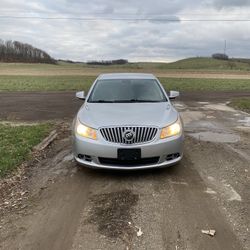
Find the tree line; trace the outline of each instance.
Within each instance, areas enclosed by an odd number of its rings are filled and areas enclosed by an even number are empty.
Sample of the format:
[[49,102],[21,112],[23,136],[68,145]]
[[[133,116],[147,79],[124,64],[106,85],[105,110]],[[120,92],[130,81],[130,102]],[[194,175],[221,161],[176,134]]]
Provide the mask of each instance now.
[[127,64],[128,62],[128,60],[124,59],[119,59],[117,60],[108,60],[92,61],[88,61],[87,64],[92,65],[120,65]]
[[229,56],[223,53],[216,53],[212,55],[212,58],[222,60],[229,60]]
[[44,51],[40,49],[36,48],[29,44],[20,42],[18,41],[14,41],[10,40],[4,41],[0,39],[0,62],[14,62],[35,63],[45,63],[56,64],[56,60],[52,58],[49,54]]

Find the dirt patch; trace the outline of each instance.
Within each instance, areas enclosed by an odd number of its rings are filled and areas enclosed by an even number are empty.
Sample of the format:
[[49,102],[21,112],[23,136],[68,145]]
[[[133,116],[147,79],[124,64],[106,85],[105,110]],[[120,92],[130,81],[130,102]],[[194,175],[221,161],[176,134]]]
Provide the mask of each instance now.
[[[51,120],[62,120],[73,119],[83,102],[75,98],[75,92],[63,91],[65,92],[4,92],[0,93],[0,120],[11,121],[15,120],[33,122]],[[244,91],[227,91],[223,92],[213,91],[186,91],[181,93],[180,101],[215,101],[217,100],[221,102],[224,101],[229,101],[231,98],[247,96],[250,96],[250,92]]]
[[0,93],[0,120],[9,121],[22,121],[35,122],[51,120],[62,120],[73,119],[78,110],[83,103],[83,102],[75,98],[75,92],[18,92],[6,92],[4,93]]
[[98,231],[102,234],[113,239],[119,238],[127,242],[131,238],[134,233],[134,228],[131,227],[132,216],[133,208],[137,203],[139,199],[139,195],[134,193],[130,190],[124,190],[115,192],[98,195],[96,195],[91,199],[92,207],[88,221],[89,222],[94,224],[98,226]]
[[[32,176],[37,175],[36,171],[40,163],[47,160],[47,158],[52,157],[56,153],[55,151],[54,142],[45,149],[38,152],[34,150],[31,154],[31,159],[24,162],[13,172],[4,178],[0,180],[0,216],[7,212],[14,211],[18,211],[28,207],[27,203],[31,193],[34,193],[34,185],[32,185],[32,189],[30,188]],[[56,131],[58,132],[58,136],[57,141],[59,141],[66,136],[69,136],[70,134],[68,129],[69,125],[62,123],[57,125]],[[45,179],[48,180],[48,171]]]

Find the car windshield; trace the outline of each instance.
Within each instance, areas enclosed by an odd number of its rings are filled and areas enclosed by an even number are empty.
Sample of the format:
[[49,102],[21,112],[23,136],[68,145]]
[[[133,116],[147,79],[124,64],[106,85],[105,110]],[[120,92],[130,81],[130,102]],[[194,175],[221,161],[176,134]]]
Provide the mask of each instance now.
[[159,84],[156,80],[152,79],[113,79],[109,80],[98,80],[93,89],[87,102],[104,103],[113,103],[117,102],[117,103],[140,102],[166,102],[167,100]]

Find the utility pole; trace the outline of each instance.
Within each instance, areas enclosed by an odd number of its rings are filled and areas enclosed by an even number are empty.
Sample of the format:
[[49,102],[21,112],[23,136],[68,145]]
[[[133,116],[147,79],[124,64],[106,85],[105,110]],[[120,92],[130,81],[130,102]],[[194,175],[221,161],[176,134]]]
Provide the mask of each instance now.
[[224,56],[226,53],[227,45],[227,41],[225,39],[224,48]]

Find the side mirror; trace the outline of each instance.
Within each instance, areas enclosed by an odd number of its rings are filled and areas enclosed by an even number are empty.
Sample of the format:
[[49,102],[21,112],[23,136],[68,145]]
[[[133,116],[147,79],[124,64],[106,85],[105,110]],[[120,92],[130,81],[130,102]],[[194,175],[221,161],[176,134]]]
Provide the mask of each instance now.
[[83,100],[85,100],[85,96],[84,91],[79,91],[81,92],[77,92],[76,95],[77,98]]
[[180,93],[177,91],[170,91],[169,99],[176,99],[174,98],[179,97]]

